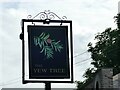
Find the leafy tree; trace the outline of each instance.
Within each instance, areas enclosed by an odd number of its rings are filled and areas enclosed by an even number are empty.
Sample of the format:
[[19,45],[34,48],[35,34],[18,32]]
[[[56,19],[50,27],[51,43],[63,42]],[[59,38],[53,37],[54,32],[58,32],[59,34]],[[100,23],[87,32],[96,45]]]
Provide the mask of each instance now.
[[111,28],[107,28],[104,32],[100,33],[99,33],[95,36],[95,40],[97,40],[97,42],[96,42],[94,47],[91,42],[88,44],[89,50],[88,48],[88,52],[91,52],[91,58],[94,60],[90,63],[94,65],[94,67],[98,68],[105,67],[111,68],[112,67],[114,71],[114,74],[116,74],[120,72],[120,62],[119,58],[120,60],[119,54],[120,56],[120,14],[116,15],[118,16],[115,16],[117,23],[117,27],[119,28],[112,30]]
[[83,81],[84,82],[80,81],[75,81],[76,84],[77,82],[77,90],[84,90],[83,85],[86,83]]
[[92,79],[92,78],[94,75],[96,70],[93,68],[88,68],[83,75],[84,78],[88,79]]
[[118,29],[120,30],[120,13],[118,13],[117,16],[114,16],[115,20],[117,24]]
[[92,69],[88,68],[85,72],[83,76],[84,78],[85,76],[86,80],[82,82],[78,82],[77,84],[79,85],[77,85],[80,90],[80,87],[84,86],[86,82],[94,77],[95,72],[100,68],[113,68],[114,73],[113,71],[113,73],[114,75],[118,73],[120,73],[120,14],[119,14],[116,16],[115,17],[117,24],[117,29],[112,30],[111,28],[107,28],[106,30],[101,33],[98,33],[95,37],[96,42],[94,46],[91,42],[88,45],[89,48],[88,51],[89,52],[91,53],[91,58],[93,59],[91,63],[93,66],[94,64],[95,69],[96,68],[98,69],[96,70],[93,68]]
[[84,87],[86,83],[94,77],[96,70],[95,68],[88,68],[85,72],[83,76],[85,78],[87,78],[83,81],[76,81],[77,85],[77,90],[85,90],[85,88]]
[[112,30],[111,28],[107,28],[104,32],[100,33],[98,33],[95,37],[95,39],[98,41],[94,44],[96,45],[94,47],[91,42],[88,44],[89,50],[88,48],[88,52],[91,52],[91,58],[94,60],[90,63],[94,65],[94,67],[99,68],[105,67],[107,68],[111,68],[111,66],[114,70],[115,75],[116,73],[120,72],[120,62],[119,58],[120,52],[120,30],[118,29],[116,29]]

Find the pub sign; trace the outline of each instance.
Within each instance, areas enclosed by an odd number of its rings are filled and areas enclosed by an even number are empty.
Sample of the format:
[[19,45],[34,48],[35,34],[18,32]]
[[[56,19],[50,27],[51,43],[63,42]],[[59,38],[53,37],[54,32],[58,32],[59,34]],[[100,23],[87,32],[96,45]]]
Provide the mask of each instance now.
[[[43,20],[29,20],[23,19],[22,22],[22,27],[24,39],[23,40],[23,77],[23,81],[28,80],[33,81],[38,80],[47,81],[56,80],[64,81],[66,78],[66,82],[72,82],[73,73],[73,69],[72,62],[73,64],[72,55],[72,36],[71,26],[71,21],[67,21],[61,22],[65,25],[60,25],[61,21],[57,20],[59,21],[54,20],[50,22],[51,24],[44,25],[43,22]],[[37,22],[41,23],[35,25],[35,23],[39,23]],[[54,25],[54,23],[56,23],[59,25]],[[28,75],[28,77],[25,76]]]

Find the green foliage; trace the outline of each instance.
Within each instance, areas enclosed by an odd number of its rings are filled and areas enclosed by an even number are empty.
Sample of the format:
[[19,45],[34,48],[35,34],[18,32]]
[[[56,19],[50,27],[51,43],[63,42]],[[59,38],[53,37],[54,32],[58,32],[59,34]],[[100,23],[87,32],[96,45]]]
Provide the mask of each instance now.
[[115,17],[117,25],[118,28],[113,30],[111,28],[107,28],[106,30],[101,33],[98,33],[95,37],[96,42],[94,46],[91,42],[88,45],[89,48],[88,51],[89,52],[91,53],[91,58],[94,60],[90,63],[98,70],[96,70],[92,68],[91,69],[89,68],[86,70],[83,76],[83,77],[87,79],[82,82],[77,82],[77,86],[78,90],[84,90],[84,86],[86,83],[87,82],[94,77],[95,73],[101,68],[113,68],[114,73],[113,71],[113,73],[114,75],[118,73],[120,73],[120,14],[119,14],[116,16]]
[[60,41],[55,42],[57,41],[53,40],[52,39],[51,41],[50,36],[49,34],[45,34],[44,32],[42,33],[37,37],[35,35],[34,40],[34,42],[35,46],[39,46],[41,51],[40,52],[40,53],[44,53],[44,55],[48,58],[46,59],[53,58],[53,54],[55,50],[57,52],[61,52],[61,51],[63,48],[62,44],[60,44]]
[[55,49],[56,53],[58,50],[59,52],[62,51],[60,50],[64,48],[60,45],[60,41],[55,42],[53,39],[51,45],[52,49]]
[[45,52],[43,53],[47,56],[47,60],[49,58],[53,58],[53,52],[52,48],[51,48],[48,46],[44,46],[41,52],[41,53]]
[[118,13],[117,16],[114,16],[115,20],[117,24],[118,29],[120,30],[120,13]]
[[84,78],[88,79],[92,79],[94,75],[96,70],[93,68],[88,68],[83,75]]
[[93,78],[97,71],[97,69],[93,68],[88,68],[83,75],[84,78],[87,78],[83,81],[75,81],[75,82],[77,85],[77,90],[85,90],[85,86],[89,81],[89,80],[93,79]]
[[75,81],[75,82],[77,85],[77,90],[84,90],[83,85],[84,87],[85,82],[83,81],[84,82],[80,81]]
[[111,28],[107,28],[104,32],[100,33],[99,33],[95,36],[95,40],[97,40],[97,42],[96,42],[94,47],[91,42],[88,44],[89,50],[88,48],[88,52],[91,52],[91,56],[93,60],[91,63],[92,64],[97,68],[103,68],[101,67],[112,68],[117,69],[119,70],[114,72],[115,74],[119,72],[120,72],[120,62],[119,58],[120,52],[120,30],[116,29],[112,30]]

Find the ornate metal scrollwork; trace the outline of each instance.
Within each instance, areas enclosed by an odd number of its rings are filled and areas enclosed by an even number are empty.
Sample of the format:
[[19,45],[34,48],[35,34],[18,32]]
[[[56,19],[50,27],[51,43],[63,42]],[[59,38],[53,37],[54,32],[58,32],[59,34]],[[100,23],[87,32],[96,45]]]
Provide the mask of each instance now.
[[61,18],[56,14],[54,12],[50,12],[50,10],[46,10],[43,12],[41,12],[36,15],[37,16],[32,17],[32,15],[28,15],[27,18],[30,19],[34,19],[38,17],[39,17],[40,20],[53,20],[57,18],[57,19],[62,20],[66,20],[67,18],[68,17],[64,16]]

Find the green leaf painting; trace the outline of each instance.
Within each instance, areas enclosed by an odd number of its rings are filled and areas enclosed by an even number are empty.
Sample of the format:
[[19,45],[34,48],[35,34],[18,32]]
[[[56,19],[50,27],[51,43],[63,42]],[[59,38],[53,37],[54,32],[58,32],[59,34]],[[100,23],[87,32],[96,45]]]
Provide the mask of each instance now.
[[50,34],[47,34],[43,32],[38,36],[35,36],[34,39],[34,44],[35,46],[39,46],[40,50],[40,53],[44,53],[44,54],[48,60],[50,58],[55,58],[53,57],[54,51],[56,52],[59,52],[60,53],[63,48],[63,46],[60,41],[59,39],[59,41],[55,41],[53,38],[53,41],[50,37]]

